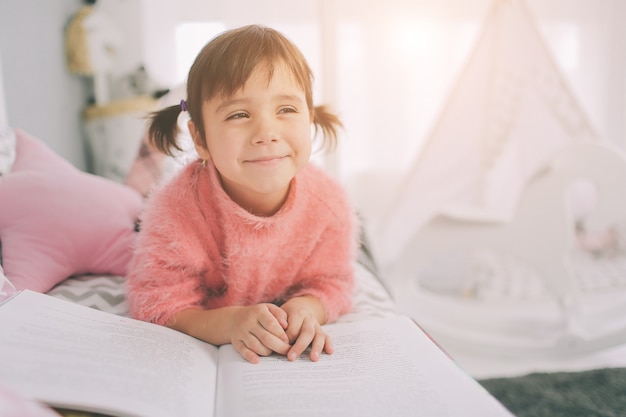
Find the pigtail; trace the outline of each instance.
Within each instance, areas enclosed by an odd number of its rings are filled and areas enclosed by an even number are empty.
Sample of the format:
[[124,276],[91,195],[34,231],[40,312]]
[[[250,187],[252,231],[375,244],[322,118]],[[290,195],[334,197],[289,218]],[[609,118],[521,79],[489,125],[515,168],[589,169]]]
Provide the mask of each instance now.
[[322,105],[314,107],[314,112],[313,123],[315,127],[315,134],[317,134],[321,128],[323,137],[322,148],[332,152],[336,147],[338,138],[338,129],[344,127],[338,116],[332,113],[326,106]]
[[151,113],[149,117],[150,121],[148,134],[150,142],[157,149],[161,152],[170,156],[174,156],[174,150],[183,151],[176,140],[179,132],[178,123],[178,118],[181,112],[181,105],[173,105]]

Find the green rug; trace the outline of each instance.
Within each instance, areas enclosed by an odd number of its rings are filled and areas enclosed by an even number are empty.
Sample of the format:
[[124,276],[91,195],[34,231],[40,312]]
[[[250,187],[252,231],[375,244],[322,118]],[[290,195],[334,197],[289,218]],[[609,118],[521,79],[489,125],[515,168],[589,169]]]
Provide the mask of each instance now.
[[610,368],[579,372],[536,373],[514,378],[499,378],[479,380],[482,385],[506,407],[518,417],[626,417],[626,368]]

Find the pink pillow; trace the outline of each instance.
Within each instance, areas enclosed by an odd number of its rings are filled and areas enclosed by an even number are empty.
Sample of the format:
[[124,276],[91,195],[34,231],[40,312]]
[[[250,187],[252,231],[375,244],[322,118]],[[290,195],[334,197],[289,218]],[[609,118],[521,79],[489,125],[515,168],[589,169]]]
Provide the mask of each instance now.
[[0,415],[4,417],[60,417],[60,415],[51,409],[31,399],[27,398],[12,388],[4,385],[0,384]]
[[55,153],[42,142],[16,129],[16,158],[11,171],[8,175],[0,177],[0,239],[2,246],[2,262],[5,274],[18,290],[29,289],[44,293],[70,275],[91,273],[98,274],[106,273],[124,275],[131,257],[135,236],[134,225],[142,208],[142,198],[135,190],[107,179],[80,171]]

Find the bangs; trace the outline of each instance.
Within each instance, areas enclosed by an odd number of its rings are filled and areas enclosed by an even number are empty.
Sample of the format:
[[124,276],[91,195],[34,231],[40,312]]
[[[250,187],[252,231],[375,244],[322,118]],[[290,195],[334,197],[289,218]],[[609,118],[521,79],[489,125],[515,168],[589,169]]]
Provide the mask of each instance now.
[[227,36],[223,39],[217,38],[206,47],[213,50],[204,55],[208,58],[202,69],[200,90],[204,101],[217,96],[229,97],[244,86],[254,70],[263,67],[267,71],[268,85],[271,80],[276,65],[283,65],[293,76],[297,84],[304,90],[308,100],[310,94],[312,79],[312,73],[306,61],[300,52],[292,43],[277,32],[258,27],[242,28],[238,36]]
[[284,65],[298,86],[302,88],[309,108],[313,108],[312,90],[313,74],[305,58],[297,47],[278,31],[262,26],[250,25],[222,33],[208,43],[199,54],[191,67],[187,83],[187,106],[191,119],[196,121],[196,125],[200,133],[204,135],[201,112],[203,103],[217,96],[229,97],[242,88],[255,70],[264,67],[267,72],[268,86],[277,65]]

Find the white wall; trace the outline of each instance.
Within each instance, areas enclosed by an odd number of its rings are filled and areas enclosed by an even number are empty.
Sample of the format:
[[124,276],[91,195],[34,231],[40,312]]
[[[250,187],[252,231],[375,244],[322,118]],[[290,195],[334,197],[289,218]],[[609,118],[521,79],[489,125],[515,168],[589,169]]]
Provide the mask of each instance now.
[[293,1],[285,0],[257,1],[241,2],[231,1],[183,0],[174,1],[168,0],[140,0],[142,4],[142,16],[140,25],[143,31],[144,49],[142,53],[147,69],[159,82],[167,84],[176,82],[176,54],[175,35],[177,25],[192,22],[221,22],[227,28],[256,23],[268,25],[282,31],[299,46],[309,61],[316,75],[321,75],[318,66],[320,61],[319,0],[301,1],[295,7]]
[[64,27],[69,18],[83,3],[78,0],[57,0],[51,1],[29,0],[0,0],[0,50],[2,54],[2,67],[9,124],[13,127],[19,127],[40,138],[61,155],[80,168],[85,168],[85,160],[80,120],[80,112],[85,100],[86,88],[82,79],[67,72],[64,51]]

